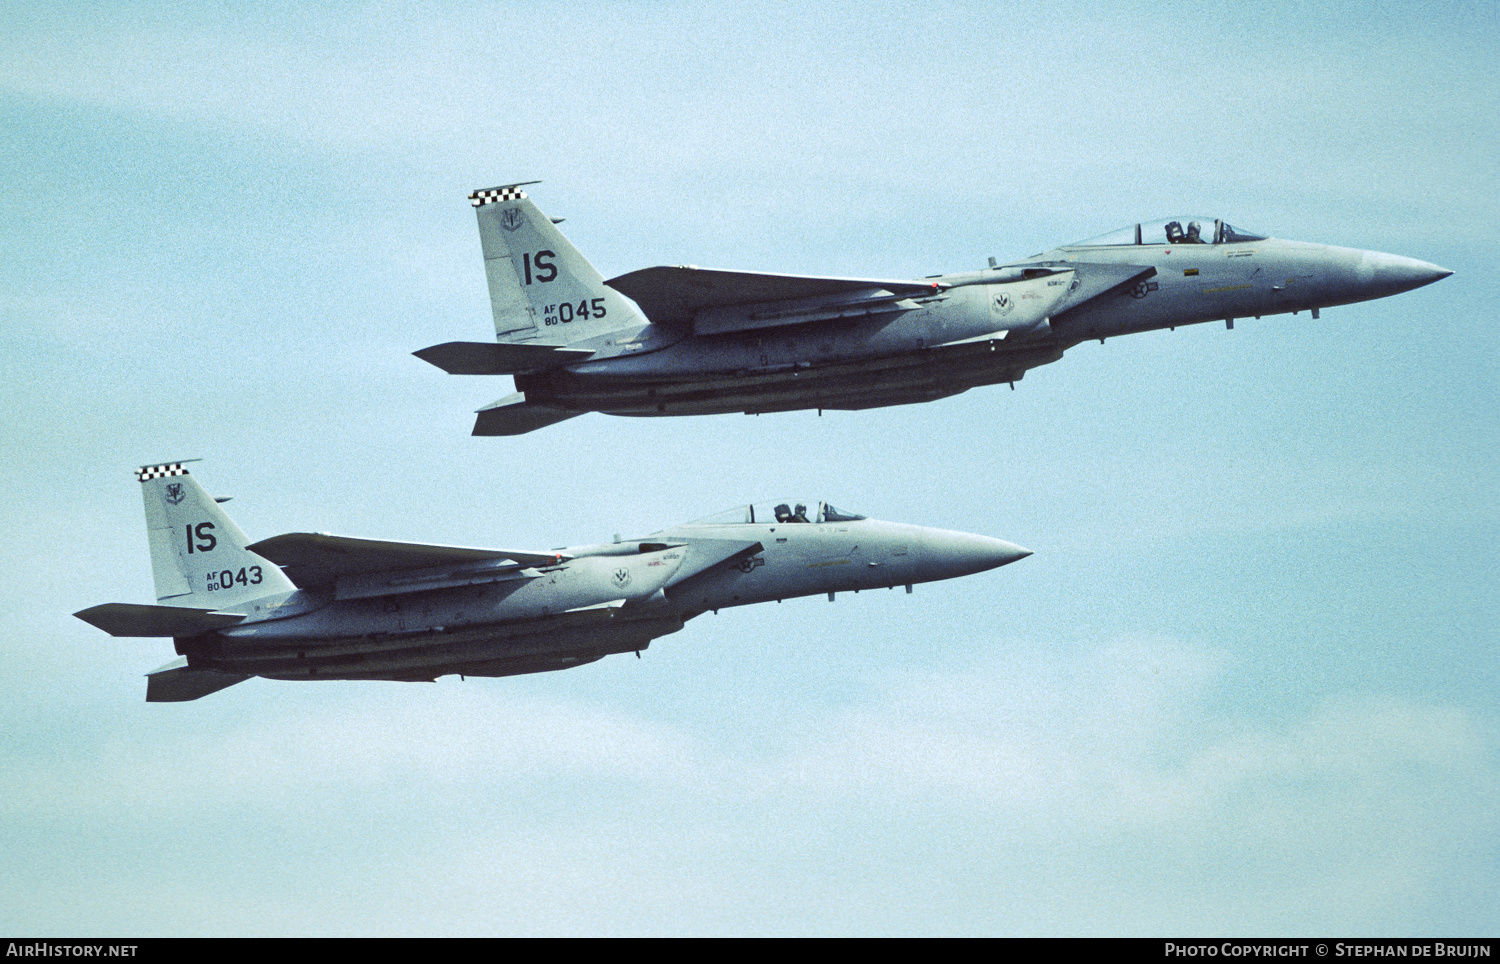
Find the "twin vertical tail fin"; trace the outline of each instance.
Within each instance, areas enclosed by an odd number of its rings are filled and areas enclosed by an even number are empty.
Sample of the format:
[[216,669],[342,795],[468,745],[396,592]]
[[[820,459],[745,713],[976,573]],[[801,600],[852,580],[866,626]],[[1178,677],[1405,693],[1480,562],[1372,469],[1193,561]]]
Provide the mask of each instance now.
[[522,191],[523,183],[474,191],[469,197],[476,211],[497,339],[501,343],[537,342],[560,345],[573,344],[623,329],[644,325],[647,321],[623,295],[604,284],[604,278]]
[[238,603],[296,589],[278,566],[248,549],[249,539],[187,471],[183,462],[141,466],[136,475],[142,486],[154,582],[158,605],[220,610]]
[[[114,636],[185,637],[237,625],[247,615],[241,604],[294,591],[295,587],[276,564],[247,549],[248,538],[189,474],[183,462],[143,466],[136,472],[142,488],[157,605],[107,603],[74,613],[77,617]],[[148,674],[147,702],[171,702],[192,700],[245,680],[248,676],[192,666],[184,657]]]

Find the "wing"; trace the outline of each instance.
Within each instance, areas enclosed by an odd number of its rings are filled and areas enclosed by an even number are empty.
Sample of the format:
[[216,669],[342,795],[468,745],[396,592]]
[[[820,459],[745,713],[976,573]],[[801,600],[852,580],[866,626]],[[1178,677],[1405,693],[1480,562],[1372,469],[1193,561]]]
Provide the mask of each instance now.
[[[492,580],[500,574],[529,567],[554,565],[570,557],[558,552],[543,553],[363,539],[315,533],[287,533],[254,544],[250,549],[283,568],[296,584],[301,588],[326,587],[338,582],[341,596],[369,581],[357,577],[392,577],[378,581],[385,593],[440,588],[438,584],[463,585]],[[397,573],[410,579],[396,579]],[[360,595],[380,593],[356,592]],[[407,588],[391,588],[399,584]]]
[[[700,312],[756,305],[770,309],[741,319],[735,327],[724,327],[726,320],[717,320],[717,330],[795,323],[871,312],[867,309],[883,304],[888,311],[900,300],[936,293],[938,286],[932,283],[867,279],[837,278],[701,269],[693,266],[659,266],[635,271],[607,281],[607,285],[625,294],[637,303],[652,322],[669,325],[692,324]],[[714,333],[698,324],[694,327],[698,334]]]

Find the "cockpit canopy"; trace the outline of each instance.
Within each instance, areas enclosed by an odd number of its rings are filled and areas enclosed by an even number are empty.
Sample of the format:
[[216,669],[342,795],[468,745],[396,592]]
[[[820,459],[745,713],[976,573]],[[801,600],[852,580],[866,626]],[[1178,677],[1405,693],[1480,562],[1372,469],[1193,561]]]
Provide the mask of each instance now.
[[740,506],[691,523],[697,525],[830,523],[864,520],[865,516],[843,511],[824,501],[788,500]]
[[1177,216],[1150,222],[1144,222],[1122,228],[1094,238],[1069,244],[1063,247],[1083,247],[1124,245],[1223,244],[1266,240],[1267,236],[1237,228],[1220,219],[1198,216]]

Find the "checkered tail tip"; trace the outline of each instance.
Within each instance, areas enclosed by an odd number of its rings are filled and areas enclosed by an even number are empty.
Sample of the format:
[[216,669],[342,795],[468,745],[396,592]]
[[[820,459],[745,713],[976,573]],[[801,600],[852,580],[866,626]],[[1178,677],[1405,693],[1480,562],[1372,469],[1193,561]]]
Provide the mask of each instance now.
[[534,181],[477,190],[469,195],[472,206],[476,207],[505,201],[525,199],[527,195],[521,188],[526,184],[538,183]]
[[153,479],[172,476],[189,475],[188,471],[183,462],[174,462],[140,467],[136,473],[138,481],[143,483]]

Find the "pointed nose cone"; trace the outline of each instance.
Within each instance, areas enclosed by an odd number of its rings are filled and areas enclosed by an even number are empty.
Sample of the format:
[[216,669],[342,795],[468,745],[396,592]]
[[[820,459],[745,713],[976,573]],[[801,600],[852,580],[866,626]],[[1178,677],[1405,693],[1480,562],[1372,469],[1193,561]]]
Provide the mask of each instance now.
[[966,533],[932,530],[928,538],[931,563],[936,568],[932,578],[948,578],[981,572],[1014,562],[1032,554],[1031,550],[1000,539]]
[[1020,560],[1033,554],[1032,550],[1020,546],[1000,539],[985,539],[989,544],[989,558],[993,560],[992,564],[986,565],[986,569],[1008,564]]
[[1372,289],[1374,297],[1381,297],[1407,291],[1430,284],[1451,275],[1452,271],[1425,261],[1380,252],[1366,251],[1361,258],[1358,271],[1361,280]]

